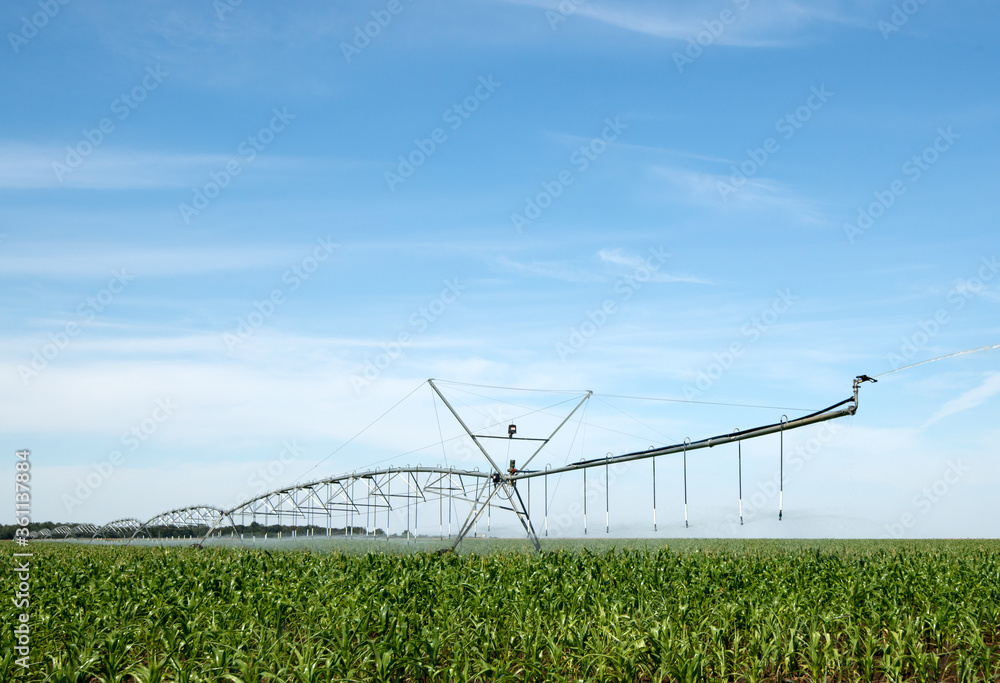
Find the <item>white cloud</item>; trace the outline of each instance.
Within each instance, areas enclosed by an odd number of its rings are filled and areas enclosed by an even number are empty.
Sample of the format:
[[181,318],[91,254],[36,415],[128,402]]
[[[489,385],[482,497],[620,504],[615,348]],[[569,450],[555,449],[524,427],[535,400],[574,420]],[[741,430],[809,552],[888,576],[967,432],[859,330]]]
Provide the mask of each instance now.
[[310,252],[311,244],[237,247],[155,247],[133,248],[114,245],[60,245],[42,244],[19,245],[16,250],[7,249],[0,253],[0,273],[6,276],[90,277],[110,275],[111,271],[124,269],[134,276],[148,277],[270,268],[277,269],[290,266]]
[[1000,373],[990,373],[981,385],[947,402],[940,408],[933,415],[923,426],[927,426],[952,415],[978,407],[1000,392]]
[[[647,257],[640,255],[629,255],[621,248],[614,249],[603,249],[598,252],[598,257],[602,262],[624,267],[633,270],[646,266]],[[654,282],[681,282],[697,284],[716,284],[711,281],[697,277],[672,275],[661,270],[654,272],[649,279]]]
[[231,157],[225,155],[140,152],[125,152],[99,148],[80,160],[78,166],[63,174],[61,181],[56,171],[57,165],[66,165],[67,151],[65,147],[9,143],[0,143],[0,187],[20,189],[75,188],[98,189],[141,189],[190,186],[194,176],[200,176],[202,168],[224,167]]
[[534,261],[523,263],[512,260],[504,256],[500,256],[496,261],[497,265],[506,270],[512,271],[523,276],[538,277],[571,282],[599,282],[606,279],[598,274],[565,261]]
[[[250,167],[247,159],[236,154],[188,152],[181,153],[151,150],[120,150],[101,146],[78,160],[72,169],[67,165],[67,146],[44,145],[15,142],[0,142],[0,188],[29,189],[58,189],[135,190],[139,189],[190,188],[208,181],[207,172],[223,170],[228,163],[236,159],[243,167]],[[312,160],[267,154],[259,156],[251,162],[254,169],[266,169],[272,172],[283,172],[320,163]],[[81,140],[72,140],[69,146],[74,147]]]
[[778,211],[792,215],[796,220],[812,224],[825,224],[826,222],[816,203],[798,196],[792,189],[780,182],[765,178],[747,178],[741,186],[735,188],[730,177],[668,166],[654,166],[652,170],[655,177],[672,191],[671,200],[677,200],[727,211]]
[[[803,2],[799,0],[783,0],[767,3],[747,3],[745,10],[730,0],[720,0],[683,7],[678,3],[642,2],[609,3],[590,0],[585,3],[577,3],[573,15],[587,18],[599,23],[636,33],[676,41],[687,41],[706,30],[706,22],[718,21],[722,11],[729,10],[735,18],[713,37],[713,44],[747,48],[792,46],[803,42],[803,31],[809,27],[836,24],[872,28],[875,24],[874,20],[864,22],[857,14],[863,10],[871,12],[871,6],[852,3],[849,12],[842,7],[844,3],[837,0],[818,0],[814,2]],[[500,0],[515,4],[532,6],[559,12],[559,2],[543,0]]]
[[[521,263],[502,256],[497,259],[497,264],[503,268],[524,276],[544,278],[568,282],[609,282],[620,276],[623,269],[630,271],[645,267],[648,257],[640,254],[630,255],[620,248],[606,248],[598,251],[597,255],[598,263],[615,267],[613,271],[598,272],[591,268],[585,268],[566,261],[536,261]],[[681,282],[699,284],[715,284],[708,280],[699,277],[672,275],[661,270],[651,273],[650,282]]]

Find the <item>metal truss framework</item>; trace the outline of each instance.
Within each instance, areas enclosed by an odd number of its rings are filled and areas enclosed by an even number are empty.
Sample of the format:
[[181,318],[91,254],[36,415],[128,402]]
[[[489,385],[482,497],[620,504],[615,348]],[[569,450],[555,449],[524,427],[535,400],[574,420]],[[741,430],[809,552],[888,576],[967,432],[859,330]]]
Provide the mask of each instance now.
[[72,527],[67,525],[63,525],[49,529],[41,529],[30,534],[28,538],[43,539],[59,539],[88,537],[99,529],[94,525],[85,523]]
[[142,529],[142,522],[134,518],[125,518],[113,521],[103,526],[93,533],[92,538],[115,539],[130,539],[137,532]]
[[477,470],[416,466],[370,470],[336,476],[277,490],[249,499],[220,515],[205,535],[225,535],[228,527],[231,534],[258,536],[262,534],[282,534],[284,528],[292,527],[308,536],[355,535],[360,534],[390,536],[404,517],[406,521],[398,535],[412,536],[418,527],[418,506],[435,501],[439,503],[439,532],[451,535],[455,503],[473,503],[487,487],[491,475]]
[[[291,528],[291,536],[404,536],[410,539],[419,528],[418,509],[427,510],[427,503],[439,502],[438,530],[442,538],[454,539],[454,549],[470,534],[475,534],[480,520],[495,508],[514,512],[537,551],[541,548],[527,507],[517,487],[518,482],[544,476],[644,459],[654,459],[654,491],[653,506],[655,527],[655,457],[682,453],[685,460],[685,522],[687,526],[686,459],[689,451],[780,433],[795,429],[856,413],[860,383],[873,380],[863,375],[854,380],[852,397],[821,410],[789,421],[784,415],[780,422],[680,444],[581,461],[560,467],[534,471],[525,469],[592,394],[588,391],[549,436],[532,438],[516,437],[513,425],[507,438],[473,433],[431,379],[427,382],[490,464],[490,472],[420,465],[353,472],[279,489],[256,496],[227,510],[205,504],[170,510],[142,523],[133,518],[120,519],[100,527],[89,524],[59,527],[31,534],[36,538],[200,538],[202,543],[210,537],[267,538],[272,534],[278,539]],[[540,443],[518,470],[513,463],[504,471],[484,446],[483,439],[515,439]],[[451,533],[458,503],[469,506],[469,512],[455,534]],[[546,499],[546,530],[548,504]]]
[[[43,529],[30,535],[35,538],[89,538],[93,539],[188,538],[207,540],[208,536],[248,538],[263,537],[280,538],[293,526],[292,535],[318,536],[374,534],[412,537],[418,530],[418,511],[426,514],[428,503],[439,502],[438,530],[452,538],[457,523],[456,504],[473,504],[488,490],[491,474],[482,471],[440,467],[409,466],[357,472],[322,479],[265,493],[226,509],[204,504],[170,510],[143,522],[133,518],[116,520],[100,527],[90,524]],[[424,521],[424,528],[434,525]]]
[[209,505],[196,505],[183,508],[178,508],[162,513],[143,523],[133,530],[130,539],[142,534],[151,537],[161,538],[165,536],[189,536],[209,528],[214,528],[227,514],[225,510]]

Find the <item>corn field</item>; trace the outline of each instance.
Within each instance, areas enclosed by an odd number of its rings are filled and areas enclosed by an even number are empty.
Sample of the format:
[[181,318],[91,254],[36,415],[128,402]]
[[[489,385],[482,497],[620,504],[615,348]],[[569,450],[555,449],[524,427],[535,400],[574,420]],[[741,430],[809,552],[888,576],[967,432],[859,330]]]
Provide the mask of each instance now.
[[[1000,672],[1000,544],[983,542],[906,544],[859,542],[828,547],[766,543],[714,548],[708,544],[606,551],[561,550],[540,556],[507,550],[453,555],[297,550],[206,549],[34,544],[31,596],[31,668],[14,665],[12,627],[4,627],[0,681],[212,682],[427,681],[995,681]],[[12,578],[4,579],[9,596]]]

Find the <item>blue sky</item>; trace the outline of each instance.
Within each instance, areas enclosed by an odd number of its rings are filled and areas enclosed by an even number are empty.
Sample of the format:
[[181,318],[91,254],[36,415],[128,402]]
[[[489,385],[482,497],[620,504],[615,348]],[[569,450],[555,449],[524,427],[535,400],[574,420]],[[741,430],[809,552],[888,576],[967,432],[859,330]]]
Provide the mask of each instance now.
[[[599,393],[817,409],[847,397],[852,377],[1000,341],[996,226],[1000,9],[986,2],[820,2],[737,0],[703,3],[383,0],[345,5],[305,2],[282,8],[249,2],[62,3],[54,0],[4,4],[0,119],[1,443],[34,452],[34,518],[100,522],[257,493],[248,479],[294,442],[296,456],[273,485],[356,469],[425,445],[432,401],[426,386],[374,431],[327,459],[330,453],[428,377],[492,385],[585,389]],[[685,533],[675,498],[665,494],[660,535],[996,536],[998,352],[991,350],[894,373],[863,389],[861,407],[787,483],[786,519],[733,528],[732,463],[707,455],[690,474],[701,525]],[[591,441],[594,455],[643,448],[664,435],[696,438],[775,420],[782,411],[607,399],[587,412],[588,424],[616,427]],[[619,534],[648,534],[645,469],[634,469],[612,489]],[[767,489],[777,445],[747,445],[744,487]],[[123,457],[84,501],[66,503],[83,479],[117,450]],[[788,449],[819,438],[817,428],[789,435]],[[659,486],[677,487],[670,461]]]

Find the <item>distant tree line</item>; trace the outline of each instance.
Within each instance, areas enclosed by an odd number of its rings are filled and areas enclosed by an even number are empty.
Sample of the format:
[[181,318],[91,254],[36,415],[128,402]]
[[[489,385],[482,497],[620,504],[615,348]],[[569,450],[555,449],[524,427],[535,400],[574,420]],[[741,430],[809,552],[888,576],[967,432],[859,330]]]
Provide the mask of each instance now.
[[[268,537],[291,536],[294,531],[296,536],[306,536],[310,535],[318,537],[328,535],[326,526],[263,525],[255,522],[247,525],[219,526],[212,534],[224,537],[245,535],[261,537],[266,533]],[[208,532],[208,526],[180,527],[161,526],[146,529],[144,533],[153,538],[183,537],[200,538]],[[363,536],[369,533],[365,527],[355,526],[342,528],[330,528],[328,536]],[[380,528],[373,531],[376,537],[386,537],[385,532]]]
[[[219,533],[223,536],[262,536],[266,533],[269,537],[290,536],[294,530],[296,536],[312,535],[318,537],[327,535],[327,527],[312,525],[308,526],[264,525],[255,522],[247,525],[226,526],[220,527],[213,533]],[[141,535],[156,538],[180,537],[185,538],[201,538],[208,532],[208,526],[192,527],[179,527],[160,526],[145,529]],[[343,528],[331,528],[328,536],[366,536],[369,532],[365,527],[355,526]],[[80,522],[46,522],[31,523],[26,527],[32,532],[64,526],[74,529]],[[0,525],[0,540],[12,540],[18,525]],[[374,537],[386,538],[386,532],[380,528],[374,530]],[[119,538],[124,534],[131,536],[131,532],[119,531]],[[406,532],[392,535],[400,537],[406,536]]]
[[[27,528],[31,531],[38,531],[42,529],[52,529],[61,526],[66,526],[75,527],[77,523],[51,522],[41,522],[37,523],[28,523]],[[12,540],[14,537],[14,532],[20,526],[16,525],[0,525],[0,540]]]

